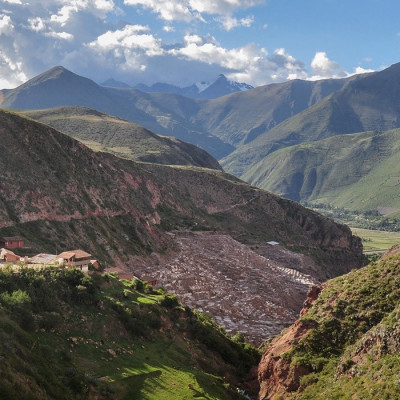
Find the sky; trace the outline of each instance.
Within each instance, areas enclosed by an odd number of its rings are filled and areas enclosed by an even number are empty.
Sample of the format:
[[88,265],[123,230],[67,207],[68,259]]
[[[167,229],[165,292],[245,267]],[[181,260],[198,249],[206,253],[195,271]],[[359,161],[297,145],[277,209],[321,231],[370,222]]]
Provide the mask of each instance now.
[[89,78],[99,83],[111,78],[130,84],[164,82],[183,87],[197,82],[214,80],[220,74],[224,74],[230,79],[256,86],[293,79],[341,78],[357,73],[380,70],[400,61],[400,0],[88,0],[0,0],[0,88],[13,88],[33,77],[55,66],[61,65],[75,73]]

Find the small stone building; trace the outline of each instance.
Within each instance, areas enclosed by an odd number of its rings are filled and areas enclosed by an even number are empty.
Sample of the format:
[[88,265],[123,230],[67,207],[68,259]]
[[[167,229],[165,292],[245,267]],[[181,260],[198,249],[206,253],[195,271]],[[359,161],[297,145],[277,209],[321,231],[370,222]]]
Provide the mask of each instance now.
[[5,262],[16,262],[20,261],[20,256],[19,256],[7,249],[4,248],[0,249],[0,260],[4,261]]
[[71,267],[78,268],[84,271],[88,271],[89,264],[90,264],[92,259],[92,255],[82,250],[75,250],[67,251],[62,253],[57,256],[58,262],[67,266],[67,267]]

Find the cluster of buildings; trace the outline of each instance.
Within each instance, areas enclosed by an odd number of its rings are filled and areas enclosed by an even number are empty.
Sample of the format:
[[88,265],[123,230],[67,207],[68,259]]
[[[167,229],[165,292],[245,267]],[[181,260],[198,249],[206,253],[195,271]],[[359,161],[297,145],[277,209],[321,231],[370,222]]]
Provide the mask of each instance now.
[[54,265],[63,265],[67,267],[77,268],[83,271],[88,271],[89,265],[93,265],[94,268],[99,268],[99,263],[92,255],[80,249],[63,252],[57,255],[41,253],[31,257],[17,255],[15,252],[24,247],[24,239],[20,237],[0,237],[0,262],[11,263],[22,263],[30,267],[36,267]]

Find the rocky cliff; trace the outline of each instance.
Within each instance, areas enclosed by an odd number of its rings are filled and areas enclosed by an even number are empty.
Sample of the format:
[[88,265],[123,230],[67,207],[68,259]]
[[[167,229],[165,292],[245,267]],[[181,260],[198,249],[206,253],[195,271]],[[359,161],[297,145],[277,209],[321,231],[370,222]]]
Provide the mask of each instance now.
[[[285,357],[285,353],[289,352],[293,346],[298,344],[303,338],[309,334],[309,331],[315,327],[315,323],[301,319],[296,322],[280,335],[271,341],[263,355],[258,370],[258,377],[260,385],[259,399],[263,400],[272,399],[279,395],[284,397],[285,393],[296,391],[300,386],[300,378],[305,375],[309,374],[313,371],[309,367],[301,364],[297,365],[291,362]],[[311,287],[299,316],[305,315],[320,293],[322,288],[320,285]]]
[[400,370],[400,317],[398,284],[400,280],[400,259],[397,246],[382,259],[361,269],[329,281],[311,291],[298,320],[279,336],[272,340],[263,355],[258,372],[260,387],[259,399],[324,399],[339,398],[348,399],[359,398],[372,400],[384,398],[393,399],[398,398],[398,374]]

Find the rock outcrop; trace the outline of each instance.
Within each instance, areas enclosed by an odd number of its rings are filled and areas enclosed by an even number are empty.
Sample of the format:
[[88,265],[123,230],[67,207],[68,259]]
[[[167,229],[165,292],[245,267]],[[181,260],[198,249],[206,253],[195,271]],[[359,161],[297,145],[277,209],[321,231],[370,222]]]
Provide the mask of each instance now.
[[[302,320],[298,320],[280,335],[271,341],[263,355],[258,370],[258,377],[260,385],[259,400],[266,400],[272,399],[279,395],[283,395],[288,392],[296,391],[300,385],[300,378],[305,375],[309,374],[312,370],[302,365],[294,365],[284,355],[307,334],[314,326],[313,321]],[[319,286],[312,286],[308,294],[302,310],[300,311],[300,315],[306,314],[312,304],[318,297],[323,287]]]

